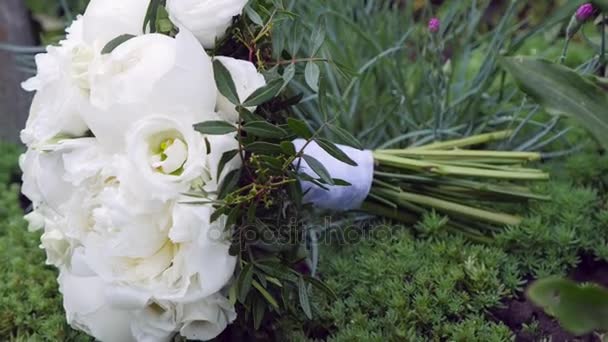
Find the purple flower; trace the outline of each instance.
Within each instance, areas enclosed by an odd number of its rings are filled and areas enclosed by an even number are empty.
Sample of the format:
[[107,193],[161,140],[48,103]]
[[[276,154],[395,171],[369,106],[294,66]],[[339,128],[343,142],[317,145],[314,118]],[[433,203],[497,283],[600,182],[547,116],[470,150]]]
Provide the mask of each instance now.
[[583,22],[589,20],[592,16],[594,12],[594,8],[592,4],[591,3],[588,3],[581,5],[576,12],[575,16],[578,21]]
[[441,23],[440,19],[434,17],[430,19],[428,24],[428,28],[431,33],[437,33],[440,29]]

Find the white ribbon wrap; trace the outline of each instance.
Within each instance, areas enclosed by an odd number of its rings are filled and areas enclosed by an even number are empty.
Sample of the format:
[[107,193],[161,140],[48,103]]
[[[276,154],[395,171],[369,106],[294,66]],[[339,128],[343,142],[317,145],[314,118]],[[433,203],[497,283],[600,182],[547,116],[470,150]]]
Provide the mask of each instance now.
[[[311,203],[317,208],[340,211],[346,211],[360,208],[363,202],[369,194],[373,180],[374,166],[374,161],[372,152],[368,150],[360,150],[346,146],[340,145],[335,145],[358,164],[353,166],[344,163],[336,159],[326,152],[316,142],[311,142],[305,149],[304,154],[314,157],[326,167],[332,178],[344,180],[352,185],[348,186],[334,186],[324,185],[330,190],[326,190],[311,182],[306,181],[302,181],[302,189],[305,194],[303,199],[305,203]],[[300,172],[315,178],[320,178],[310,167],[304,159],[294,161],[296,167],[300,162]],[[302,139],[298,139],[293,141],[296,151],[300,151],[307,142]]]

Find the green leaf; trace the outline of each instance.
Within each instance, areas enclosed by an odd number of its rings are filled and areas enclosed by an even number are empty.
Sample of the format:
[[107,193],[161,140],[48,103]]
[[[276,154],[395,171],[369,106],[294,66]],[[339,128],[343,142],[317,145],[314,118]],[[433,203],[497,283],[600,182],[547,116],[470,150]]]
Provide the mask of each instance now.
[[237,131],[237,128],[233,125],[225,121],[220,120],[216,121],[207,121],[199,123],[194,125],[195,130],[202,134],[211,135],[223,135]]
[[265,303],[260,299],[257,297],[254,299],[253,310],[254,328],[256,331],[260,329],[263,320],[265,315],[266,307]]
[[123,34],[113,39],[105,45],[101,52],[103,54],[108,54],[115,50],[118,46],[131,39],[135,37],[134,35],[128,34]]
[[318,65],[311,61],[307,63],[305,70],[305,80],[308,85],[314,92],[318,92],[319,90],[320,69]]
[[156,31],[160,33],[167,34],[169,34],[174,28],[174,26],[169,17],[169,15],[165,7],[160,5],[157,9],[156,24]]
[[522,90],[551,112],[558,114],[565,114],[574,118],[593,135],[604,148],[608,149],[608,93],[599,86],[593,80],[581,76],[571,69],[545,60],[517,56],[519,57],[502,58],[501,63],[513,77]]
[[237,285],[238,298],[239,302],[244,303],[251,288],[253,279],[253,264],[250,263],[242,270],[238,278]]
[[302,308],[305,314],[309,320],[312,320],[312,312],[309,299],[308,292],[305,281],[304,281],[303,277],[299,277],[298,282],[298,290],[300,305]]
[[319,23],[316,29],[313,33],[310,42],[311,40],[312,46],[312,51],[311,55],[316,55],[319,50],[322,46],[325,41],[325,35],[326,29],[324,23]]
[[334,178],[333,180],[335,185],[338,186],[351,186],[352,184],[342,179]]
[[295,156],[297,152],[296,153],[295,147],[292,142],[286,141],[285,141],[281,143],[280,146],[284,154],[288,156]]
[[333,143],[325,139],[315,139],[315,142],[324,150],[334,158],[352,166],[357,166],[357,163],[349,157]]
[[268,122],[264,121],[253,121],[255,122],[250,122],[244,125],[242,128],[244,131],[252,135],[264,138],[279,139],[286,136],[287,132],[281,128],[274,125]]
[[313,133],[310,130],[305,122],[297,119],[292,118],[288,118],[287,124],[288,124],[289,129],[291,129],[297,136],[305,139],[309,139],[313,137]]
[[574,334],[579,335],[590,333],[596,330],[608,331],[608,289],[603,288],[596,285],[580,285],[569,280],[557,278],[550,278],[536,281],[529,289],[527,293],[529,298],[536,304],[542,307],[551,315],[555,316],[563,327]]
[[245,149],[250,152],[260,154],[281,154],[282,152],[281,146],[276,144],[266,143],[268,142],[255,142],[245,146]]
[[162,0],[151,0],[147,9],[143,25],[142,33],[146,33],[148,26],[150,29],[149,33],[156,33],[156,21],[158,9],[162,4]]
[[339,139],[339,141],[345,144],[363,151],[363,147],[361,144],[356,138],[347,131],[337,126],[333,125],[327,125],[328,129]]
[[240,100],[232,76],[228,70],[223,64],[223,63],[216,59],[213,62],[213,67],[216,84],[220,93],[225,97],[232,103],[236,105],[240,105]]
[[287,66],[284,71],[283,76],[283,85],[282,89],[292,81],[295,75],[296,71],[296,67],[295,63],[292,63]]
[[226,213],[227,209],[228,208],[224,207],[219,209],[218,209],[211,215],[210,219],[211,223],[213,223]]
[[255,280],[253,280],[252,284],[268,302],[270,304],[276,309],[280,309],[278,304],[274,298],[260,283]]
[[265,121],[261,116],[254,114],[246,108],[242,106],[237,106],[237,110],[239,114],[241,119],[245,122],[260,121]]
[[275,79],[263,87],[258,89],[245,100],[242,106],[249,107],[253,107],[258,106],[265,103],[275,97],[283,86],[283,79]]
[[264,26],[264,24],[263,20],[259,14],[253,9],[251,5],[247,5],[245,9],[245,13],[246,13],[248,18],[255,24],[259,26]]
[[239,182],[241,173],[241,169],[237,169],[232,171],[227,174],[218,190],[218,199],[224,199],[229,193],[235,189]]
[[216,174],[217,179],[220,179],[221,174],[224,169],[226,164],[230,161],[236,156],[238,155],[239,151],[240,150],[234,149],[236,150],[231,150],[224,153],[221,158],[218,167],[217,176]]
[[303,158],[311,169],[326,183],[330,185],[334,185],[333,179],[332,178],[328,170],[327,170],[323,164],[313,157],[305,154]]

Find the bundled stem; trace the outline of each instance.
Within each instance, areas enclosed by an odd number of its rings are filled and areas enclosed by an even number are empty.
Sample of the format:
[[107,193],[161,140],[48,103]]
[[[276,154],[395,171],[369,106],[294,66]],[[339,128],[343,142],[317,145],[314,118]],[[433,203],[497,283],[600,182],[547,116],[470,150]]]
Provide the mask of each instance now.
[[523,167],[527,163],[541,160],[541,153],[479,150],[469,149],[475,145],[480,145],[510,137],[510,130],[474,136],[463,139],[436,143],[414,148],[378,150],[374,152],[376,168],[371,192],[364,209],[384,216],[390,212],[390,217],[411,223],[412,218],[431,210],[446,214],[450,219],[451,228],[456,228],[460,231],[465,227],[485,228],[493,230],[494,226],[517,225],[523,221],[521,217],[496,210],[497,205],[501,203],[516,203],[529,200],[550,200],[547,196],[536,194],[524,184],[530,181],[543,181],[549,179],[549,175],[541,170]]

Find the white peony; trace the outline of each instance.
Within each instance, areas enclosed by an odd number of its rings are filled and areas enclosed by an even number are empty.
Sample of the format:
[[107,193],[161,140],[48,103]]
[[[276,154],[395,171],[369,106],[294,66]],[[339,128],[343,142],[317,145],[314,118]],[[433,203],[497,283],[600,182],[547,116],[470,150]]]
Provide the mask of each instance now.
[[[233,80],[240,100],[244,101],[257,90],[265,86],[266,82],[264,76],[257,71],[254,64],[248,61],[219,56],[214,58],[223,64],[229,72]],[[235,105],[231,103],[228,99],[218,92],[218,96],[217,100],[216,109],[219,115],[225,120],[231,122],[237,122],[239,119],[239,115]],[[249,107],[249,111],[255,111],[256,107]]]
[[[124,202],[129,200],[119,193],[100,195],[101,201],[93,216],[94,225],[81,246],[73,249],[71,261],[60,264],[62,271],[59,280],[64,297],[64,303],[69,323],[103,341],[125,341],[136,340],[165,341],[178,331],[190,338],[210,339],[218,335],[235,317],[234,308],[220,292],[232,277],[236,262],[236,258],[229,255],[229,240],[224,231],[225,218],[211,224],[210,217],[213,210],[210,206],[193,206],[176,203],[173,209],[143,205],[133,202],[129,206]],[[114,333],[106,323],[113,321],[105,315],[119,315],[131,328],[122,327]],[[47,245],[56,255],[66,243],[61,234]],[[150,209],[147,217],[142,216],[146,209]]]
[[83,112],[85,121],[103,146],[112,151],[124,151],[125,137],[128,128],[134,123],[155,113],[167,113],[183,124],[190,125],[207,120],[207,113],[213,113],[217,91],[215,85],[211,60],[193,36],[187,30],[183,30],[174,38],[158,34],[143,35],[126,41],[109,54],[104,55],[91,66],[90,100],[95,110]]
[[69,136],[78,137],[84,135],[88,128],[79,114],[87,100],[87,76],[86,67],[91,60],[95,58],[95,54],[87,48],[83,47],[82,32],[82,18],[78,18],[68,30],[68,37],[56,46],[49,46],[46,53],[38,54],[35,58],[38,71],[37,75],[31,78],[22,84],[23,88],[28,91],[36,91],[25,128],[21,133],[21,139],[28,146],[35,146],[43,144],[57,136]]
[[119,36],[126,34],[135,35],[135,36],[143,34],[143,27],[144,19],[151,0],[91,0],[84,14],[83,39],[91,45],[101,49],[110,41]]
[[42,146],[40,150],[31,148],[20,158],[20,166],[23,173],[22,180],[22,193],[32,201],[34,209],[42,205],[61,215],[72,209],[63,207],[71,198],[78,187],[85,181],[94,177],[102,172],[106,161],[95,139],[88,138],[64,140],[54,144]]
[[212,49],[215,45],[216,40],[222,38],[231,24],[234,17],[241,14],[248,0],[167,0],[166,7],[172,21],[178,25],[182,25],[187,29],[193,32],[205,48]]

